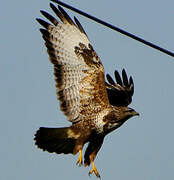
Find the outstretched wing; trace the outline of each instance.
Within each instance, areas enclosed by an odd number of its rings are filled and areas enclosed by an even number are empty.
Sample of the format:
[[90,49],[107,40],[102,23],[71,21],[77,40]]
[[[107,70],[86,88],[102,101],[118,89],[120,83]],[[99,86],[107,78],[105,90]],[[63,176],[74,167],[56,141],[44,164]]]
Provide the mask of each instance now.
[[107,91],[110,104],[116,106],[127,106],[132,102],[132,98],[134,91],[134,85],[132,77],[130,75],[129,81],[125,70],[123,68],[122,73],[122,78],[121,78],[119,73],[117,72],[119,71],[115,71],[115,77],[116,83],[109,74],[106,75],[108,82],[108,83],[106,82]]
[[61,23],[56,19],[45,11],[40,11],[47,19],[51,21],[52,25],[40,19],[36,20],[46,29],[40,29],[41,32],[45,41],[45,42],[51,63],[54,64],[54,73],[56,82],[57,94],[60,104],[61,109],[67,117],[70,122],[76,122],[81,120],[88,119],[97,118],[102,111],[109,106],[109,101],[107,95],[104,77],[104,70],[101,62],[99,58],[91,45],[89,40],[85,32],[79,22],[75,17],[75,24],[72,20],[64,10],[58,5],[58,9],[52,4],[50,4],[50,7],[59,18],[62,22]]

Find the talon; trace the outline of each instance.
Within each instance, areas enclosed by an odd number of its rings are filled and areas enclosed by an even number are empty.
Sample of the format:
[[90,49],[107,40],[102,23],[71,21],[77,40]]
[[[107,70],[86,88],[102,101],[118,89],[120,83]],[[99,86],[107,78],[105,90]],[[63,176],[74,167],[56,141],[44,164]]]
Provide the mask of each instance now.
[[82,150],[79,150],[79,155],[76,165],[77,165],[81,166],[83,163],[82,154]]
[[92,170],[90,170],[88,174],[89,176],[93,173],[95,173],[96,177],[101,178],[100,175],[97,170],[95,166],[94,162],[90,162],[92,163]]

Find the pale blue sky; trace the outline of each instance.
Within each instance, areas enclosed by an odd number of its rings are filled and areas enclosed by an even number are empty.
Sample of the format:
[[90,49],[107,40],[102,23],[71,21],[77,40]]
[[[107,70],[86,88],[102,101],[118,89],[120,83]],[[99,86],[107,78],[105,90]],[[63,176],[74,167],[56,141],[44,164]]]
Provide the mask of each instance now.
[[[77,156],[49,154],[38,149],[34,146],[33,135],[40,126],[57,127],[66,126],[70,124],[60,110],[56,97],[56,93],[52,66],[48,60],[45,47],[39,31],[40,26],[35,19],[37,17],[42,17],[39,12],[40,9],[49,10],[49,1],[36,0],[24,1],[20,0],[14,1],[1,1],[0,19],[1,25],[0,32],[1,40],[0,47],[1,51],[0,56],[0,84],[1,88],[0,99],[0,145],[0,179],[5,180],[37,180],[60,179],[78,179],[89,180],[88,174],[89,168],[80,167],[76,166]],[[93,22],[79,15],[67,10],[70,15],[75,15],[80,21],[88,35],[96,51],[102,60],[106,73],[110,72],[112,76],[115,69],[121,70],[123,68],[127,69],[128,74],[133,76],[135,85],[135,93],[133,99],[133,103],[129,106],[134,108],[139,112],[141,116],[130,119],[126,124],[105,138],[105,142],[99,153],[95,162],[98,169],[103,179],[134,180],[170,180],[174,179],[174,120],[173,116],[174,108],[173,104],[174,100],[174,58],[159,52]],[[174,52],[174,15],[173,10],[174,4],[174,0],[148,0],[144,1],[136,0],[127,1],[119,0],[112,0],[108,1],[102,0],[89,1],[75,0],[70,1],[66,0],[64,2],[68,3],[95,16],[170,50]],[[95,175],[91,177],[95,180]]]

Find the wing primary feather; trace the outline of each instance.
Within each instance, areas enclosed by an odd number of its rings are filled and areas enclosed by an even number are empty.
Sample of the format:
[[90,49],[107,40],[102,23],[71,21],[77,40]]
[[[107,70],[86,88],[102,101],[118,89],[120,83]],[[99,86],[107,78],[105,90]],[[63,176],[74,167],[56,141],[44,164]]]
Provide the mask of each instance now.
[[119,84],[121,87],[123,83],[119,73],[116,69],[114,73],[115,75],[115,77],[117,84]]
[[51,3],[50,2],[50,7],[57,16],[62,20],[60,17],[60,13],[61,14],[57,8]]
[[49,35],[49,33],[46,29],[40,28],[40,32],[43,33],[41,34],[48,37]]
[[110,84],[106,82],[105,83],[106,87],[109,88],[110,88]]
[[80,31],[86,35],[87,36],[86,32],[85,31],[80,23],[76,17],[74,17],[74,20],[78,27]]
[[53,16],[46,12],[42,10],[40,11],[43,16],[44,16],[49,20],[56,26],[58,23],[58,22]]
[[134,83],[133,84],[133,80],[132,76],[130,76],[129,81],[129,86],[133,85]]
[[59,17],[62,22],[66,24],[67,22],[66,18],[65,18],[61,12],[51,3],[50,2],[50,6],[54,13]]
[[36,19],[41,25],[47,29],[48,29],[48,27],[52,24],[50,24],[47,22],[39,18],[36,18]]
[[122,74],[123,82],[126,87],[129,86],[128,82],[128,78],[125,70],[125,69],[122,70]]
[[40,28],[40,33],[41,31],[42,37],[43,37],[45,41],[49,41],[49,37],[50,35],[48,31],[46,29]]
[[108,81],[110,84],[115,86],[116,85],[112,78],[108,73],[106,76]]
[[62,7],[58,5],[58,7],[60,11],[66,20],[67,21],[70,23],[68,24],[75,25],[71,18],[70,17]]
[[129,81],[130,91],[132,97],[134,93],[134,84],[132,76],[130,76]]

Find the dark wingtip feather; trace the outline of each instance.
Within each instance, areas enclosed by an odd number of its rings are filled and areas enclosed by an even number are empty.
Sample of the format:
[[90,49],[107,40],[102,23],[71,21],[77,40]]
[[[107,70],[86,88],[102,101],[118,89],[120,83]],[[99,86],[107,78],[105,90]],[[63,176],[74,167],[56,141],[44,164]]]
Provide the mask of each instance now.
[[58,5],[58,7],[60,11],[68,22],[72,25],[75,25],[71,18],[70,17],[62,7]]
[[115,86],[116,85],[112,78],[108,73],[106,76],[108,81],[110,84]]
[[53,3],[48,4],[50,5],[51,9],[54,8],[56,8]]
[[49,40],[49,35],[50,35],[48,31],[45,29],[40,28],[40,31],[44,40],[46,41]]
[[134,84],[132,76],[131,75],[129,79],[129,83],[131,95],[132,97],[134,93]]
[[45,29],[41,28],[39,29],[40,31],[43,35],[48,34],[50,33]]
[[78,27],[80,31],[86,35],[87,37],[87,35],[84,29],[83,28],[83,27],[75,16],[74,15],[74,20]]
[[117,84],[119,84],[121,87],[123,83],[119,73],[116,69],[114,73]]
[[37,22],[41,24],[44,28],[49,29],[47,28],[51,25],[49,23],[39,18],[36,18]]
[[57,7],[56,7],[51,3],[50,2],[50,6],[53,11],[59,18],[63,23],[66,23],[67,21],[64,16],[59,10]]
[[50,23],[51,22],[55,25],[59,24],[58,23],[58,22],[53,16],[46,12],[42,10],[40,11],[43,16],[45,16],[49,21],[50,19]]
[[60,16],[57,14],[61,13],[59,11],[56,7],[57,6],[55,6],[51,3],[50,2],[50,7],[57,16]]
[[129,85],[134,85],[133,79],[132,76],[130,76],[129,81]]
[[105,83],[106,87],[109,88],[110,84],[106,82]]
[[125,69],[123,69],[122,72],[123,82],[125,86],[126,86],[130,85],[128,83],[128,79]]

